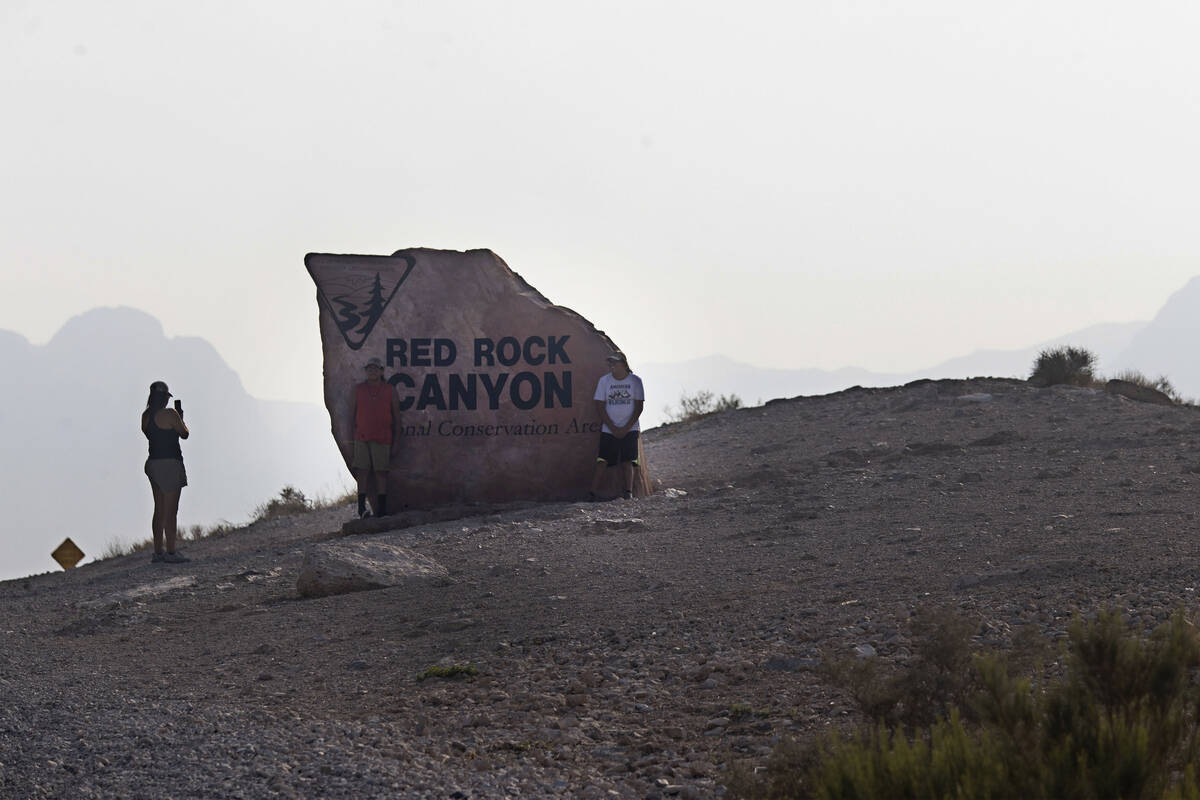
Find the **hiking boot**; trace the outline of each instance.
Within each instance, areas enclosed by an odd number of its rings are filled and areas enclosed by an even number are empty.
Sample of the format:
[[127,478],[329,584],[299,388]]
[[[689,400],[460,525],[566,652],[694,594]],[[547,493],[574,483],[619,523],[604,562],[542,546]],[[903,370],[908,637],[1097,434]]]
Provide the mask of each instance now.
[[151,559],[151,563],[162,563],[164,560],[164,553],[158,552],[153,552]]
[[161,560],[165,563],[183,563],[190,562],[191,559],[177,552],[168,552],[163,554]]

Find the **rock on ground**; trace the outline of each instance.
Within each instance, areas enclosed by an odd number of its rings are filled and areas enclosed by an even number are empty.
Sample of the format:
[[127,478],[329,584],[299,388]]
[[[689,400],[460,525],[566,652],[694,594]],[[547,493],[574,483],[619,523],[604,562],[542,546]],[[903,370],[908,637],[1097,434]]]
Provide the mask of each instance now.
[[447,569],[432,559],[404,548],[383,542],[359,539],[316,544],[306,549],[297,581],[297,591],[304,597],[316,597],[389,587],[426,588],[449,585]]

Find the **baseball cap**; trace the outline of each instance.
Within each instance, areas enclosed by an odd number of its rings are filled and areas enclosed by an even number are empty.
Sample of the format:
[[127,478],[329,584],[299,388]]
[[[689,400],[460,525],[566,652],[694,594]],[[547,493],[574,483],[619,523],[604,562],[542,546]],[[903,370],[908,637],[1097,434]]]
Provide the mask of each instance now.
[[377,367],[383,370],[383,365],[381,359],[377,357],[371,357],[366,363],[364,368]]
[[150,391],[153,393],[165,393],[168,397],[173,396],[169,391],[167,384],[162,381],[155,381],[150,386]]
[[609,362],[626,362],[627,360],[624,354],[620,351],[614,351],[608,355],[606,360]]

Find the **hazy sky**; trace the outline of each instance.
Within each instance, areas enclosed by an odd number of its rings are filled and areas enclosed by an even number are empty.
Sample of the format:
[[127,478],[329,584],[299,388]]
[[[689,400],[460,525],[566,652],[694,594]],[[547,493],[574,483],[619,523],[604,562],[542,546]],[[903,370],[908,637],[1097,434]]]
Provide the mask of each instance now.
[[1195,3],[1011,2],[414,2],[0,2],[0,326],[42,343],[69,317],[98,305],[133,305],[162,319],[168,333],[209,339],[257,397],[320,400],[321,374],[316,301],[301,260],[306,252],[389,253],[401,247],[491,248],[548,297],[589,317],[638,362],[672,361],[719,353],[761,366],[915,369],[979,347],[1018,347],[1097,322],[1146,319],[1200,267],[1200,240],[1194,235],[1200,132],[1200,8]]

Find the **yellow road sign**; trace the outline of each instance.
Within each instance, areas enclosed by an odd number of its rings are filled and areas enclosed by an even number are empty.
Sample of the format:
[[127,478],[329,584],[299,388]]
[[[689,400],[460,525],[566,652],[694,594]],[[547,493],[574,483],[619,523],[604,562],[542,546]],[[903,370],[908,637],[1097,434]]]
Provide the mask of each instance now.
[[50,555],[66,570],[73,568],[85,555],[76,544],[68,537]]

